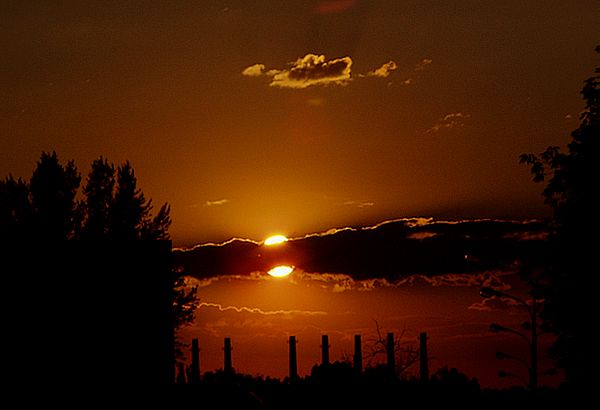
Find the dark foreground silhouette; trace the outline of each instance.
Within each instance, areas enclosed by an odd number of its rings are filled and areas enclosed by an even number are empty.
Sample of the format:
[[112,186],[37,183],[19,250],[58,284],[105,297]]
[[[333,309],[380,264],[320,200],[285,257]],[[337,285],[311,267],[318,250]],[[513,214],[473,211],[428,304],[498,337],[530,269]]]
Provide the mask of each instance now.
[[267,377],[255,377],[240,374],[228,375],[221,371],[205,373],[198,385],[176,385],[173,390],[174,403],[185,405],[200,405],[210,403],[209,408],[280,409],[403,408],[408,405],[431,406],[446,406],[450,403],[465,406],[478,406],[493,407],[514,404],[529,404],[538,407],[551,406],[571,402],[573,398],[566,392],[559,389],[542,388],[533,393],[523,388],[515,388],[503,390],[482,390],[475,379],[470,379],[456,369],[443,368],[433,374],[429,383],[423,383],[416,379],[400,380],[390,376],[385,367],[367,368],[361,376],[356,375],[350,363],[336,362],[326,366],[320,365],[314,367],[311,375],[292,382],[287,378],[283,381]]
[[172,299],[171,241],[49,241],[39,242],[31,241],[2,243],[0,250],[1,290],[2,370],[4,386],[29,387],[34,391],[43,388],[73,392],[80,388],[91,387],[108,389],[118,386],[167,386],[174,382]]

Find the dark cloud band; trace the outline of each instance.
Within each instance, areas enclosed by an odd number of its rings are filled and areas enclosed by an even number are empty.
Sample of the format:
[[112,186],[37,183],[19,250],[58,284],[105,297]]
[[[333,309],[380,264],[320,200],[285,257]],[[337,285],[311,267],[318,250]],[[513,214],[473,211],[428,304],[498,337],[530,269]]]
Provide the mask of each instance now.
[[191,249],[175,251],[176,264],[183,267],[189,275],[202,279],[220,276],[247,276],[257,272],[265,272],[277,265],[292,265],[305,272],[335,274],[345,274],[355,280],[381,278],[397,280],[415,274],[429,277],[454,273],[465,273],[506,268],[516,261],[534,257],[544,252],[546,227],[541,222],[523,222],[486,220],[451,222],[438,222],[432,221],[416,223],[412,220],[398,220],[367,228],[349,228],[294,239],[276,246],[266,246],[250,241],[234,240],[222,245],[201,245]]

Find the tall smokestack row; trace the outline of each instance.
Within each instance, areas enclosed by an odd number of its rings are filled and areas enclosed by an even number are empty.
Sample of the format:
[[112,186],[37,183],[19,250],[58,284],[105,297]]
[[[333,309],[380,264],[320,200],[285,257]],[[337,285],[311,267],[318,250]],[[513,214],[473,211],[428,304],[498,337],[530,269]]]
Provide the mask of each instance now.
[[199,352],[199,343],[197,337],[192,340],[191,354],[191,358],[190,375],[189,384],[196,384],[200,383],[200,375]]
[[395,352],[394,335],[391,331],[390,333],[387,333],[387,345],[386,349],[387,355],[387,367],[390,374],[391,375],[395,374]]
[[[419,336],[420,383],[427,383],[429,380],[428,354],[427,345],[427,332],[421,332]],[[199,384],[200,380],[199,339],[192,339],[191,354],[191,364],[188,370],[188,384]],[[289,336],[289,377],[291,382],[298,381],[297,354],[297,343],[296,336]],[[361,335],[357,334],[354,337],[354,347],[353,368],[356,375],[361,375],[363,368],[363,364]],[[386,347],[387,359],[387,368],[390,375],[395,375],[395,348],[394,333],[387,333]],[[224,373],[229,376],[233,375],[232,358],[232,349],[231,338],[228,337],[224,339]],[[330,348],[328,335],[321,335],[322,365],[330,365],[329,347]],[[179,369],[178,383],[185,383],[185,378],[183,369]]]
[[322,335],[321,347],[322,351],[322,364],[325,365],[329,365],[330,362],[329,357],[329,348],[328,335]]
[[295,336],[290,336],[289,339],[289,377],[291,382],[296,381],[298,377],[297,366],[296,338]]
[[362,372],[362,356],[361,335],[355,335],[354,338],[354,363],[353,367],[356,374],[360,375]]
[[420,335],[420,379],[421,383],[427,383],[429,380],[428,356],[427,347],[427,333],[423,332]]

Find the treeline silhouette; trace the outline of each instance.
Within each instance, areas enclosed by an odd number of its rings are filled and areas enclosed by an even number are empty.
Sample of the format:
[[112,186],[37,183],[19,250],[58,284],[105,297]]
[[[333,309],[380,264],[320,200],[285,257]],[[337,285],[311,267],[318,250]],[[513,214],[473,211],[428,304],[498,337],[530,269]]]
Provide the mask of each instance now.
[[[371,363],[363,368],[363,360],[361,336],[355,335],[354,355],[352,361],[347,358],[330,363],[328,335],[321,335],[321,364],[314,364],[309,375],[301,378],[297,373],[295,336],[289,336],[289,374],[282,380],[277,378],[242,374],[236,372],[232,364],[232,345],[230,337],[224,339],[224,365],[222,369],[200,373],[199,339],[192,339],[191,363],[187,368],[180,362],[174,393],[176,398],[185,404],[198,402],[211,403],[211,408],[252,408],[271,409],[342,408],[387,408],[405,405],[445,405],[449,403],[467,405],[490,405],[519,403],[541,405],[563,403],[572,398],[564,390],[542,387],[534,390],[517,387],[502,390],[481,388],[477,380],[469,377],[455,368],[442,367],[430,375],[426,332],[419,335],[419,347],[416,361],[407,360],[397,348],[402,336],[395,338],[393,333],[387,333],[383,363]],[[406,373],[406,369],[419,362],[418,376]]]
[[515,387],[507,389],[482,389],[477,380],[469,377],[455,368],[442,367],[432,374],[428,382],[424,383],[418,377],[402,378],[390,374],[385,364],[365,368],[360,375],[355,372],[351,363],[346,361],[336,361],[329,364],[316,364],[312,367],[311,374],[293,381],[288,377],[282,380],[277,378],[234,373],[229,375],[222,370],[204,372],[198,384],[179,384],[174,387],[174,403],[201,405],[205,402],[211,408],[242,408],[247,409],[374,408],[398,408],[410,405],[447,405],[492,406],[518,403],[522,404],[555,405],[569,400],[562,390],[543,387],[533,393],[523,387]]
[[9,238],[13,240],[27,240],[33,238],[49,240],[169,240],[168,230],[171,224],[170,207],[167,203],[162,205],[156,216],[152,216],[152,200],[147,200],[142,191],[138,188],[133,166],[128,162],[116,167],[105,158],[101,157],[92,162],[91,169],[80,192],[81,176],[73,161],[68,161],[65,165],[61,164],[56,153],[42,152],[41,157],[37,163],[29,182],[20,178],[16,179],[10,174],[0,182],[0,232],[3,238]]

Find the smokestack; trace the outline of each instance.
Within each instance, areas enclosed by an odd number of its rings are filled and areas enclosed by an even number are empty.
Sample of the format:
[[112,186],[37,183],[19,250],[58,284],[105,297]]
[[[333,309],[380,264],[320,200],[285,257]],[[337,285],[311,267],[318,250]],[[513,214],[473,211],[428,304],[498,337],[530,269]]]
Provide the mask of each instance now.
[[388,370],[391,375],[395,374],[395,351],[394,334],[391,332],[387,334],[387,366]]
[[328,335],[322,335],[322,340],[321,344],[322,352],[322,364],[325,365],[329,365],[330,362],[329,357],[329,350]]
[[232,349],[231,342],[231,338],[228,337],[224,339],[224,371],[226,375],[228,375],[233,374],[232,361],[232,357],[231,353]]
[[354,370],[356,374],[361,374],[362,372],[362,354],[361,339],[361,335],[355,335],[354,338]]
[[296,342],[296,336],[290,336],[289,339],[289,377],[292,382],[296,381],[298,377],[297,369],[297,365]]
[[190,380],[189,381],[190,384],[198,384],[200,381],[200,375],[199,352],[199,343],[197,338],[192,339],[191,356]]
[[427,383],[429,380],[428,357],[427,344],[427,333],[423,332],[420,335],[420,379],[421,383]]

